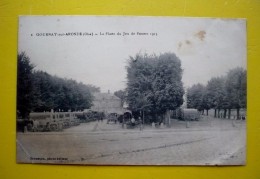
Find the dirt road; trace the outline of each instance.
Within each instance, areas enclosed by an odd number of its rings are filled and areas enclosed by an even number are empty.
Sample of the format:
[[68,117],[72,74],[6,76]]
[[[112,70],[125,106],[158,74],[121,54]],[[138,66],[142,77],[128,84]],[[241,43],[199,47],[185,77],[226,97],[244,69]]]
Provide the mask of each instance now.
[[245,121],[241,121],[234,124],[227,120],[215,120],[213,121],[201,121],[201,124],[197,123],[190,123],[186,129],[187,125],[181,122],[176,122],[172,128],[163,128],[156,129],[146,126],[141,132],[139,128],[133,129],[123,129],[120,124],[109,124],[98,122],[87,123],[67,129],[62,132],[28,133],[17,133],[17,162],[44,163],[61,163],[66,164],[70,163],[77,164],[126,165],[224,165],[235,165],[244,164],[245,160],[246,133],[245,128]]

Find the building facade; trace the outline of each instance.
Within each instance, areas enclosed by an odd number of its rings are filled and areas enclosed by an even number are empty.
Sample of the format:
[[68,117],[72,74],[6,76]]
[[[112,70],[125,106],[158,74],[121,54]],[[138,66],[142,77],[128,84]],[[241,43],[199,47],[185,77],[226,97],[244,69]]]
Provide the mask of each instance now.
[[121,114],[123,113],[123,107],[121,105],[121,99],[114,95],[115,94],[107,93],[94,93],[93,96],[94,96],[93,105],[91,108],[91,110],[100,112],[104,112],[106,115],[110,113],[114,113]]

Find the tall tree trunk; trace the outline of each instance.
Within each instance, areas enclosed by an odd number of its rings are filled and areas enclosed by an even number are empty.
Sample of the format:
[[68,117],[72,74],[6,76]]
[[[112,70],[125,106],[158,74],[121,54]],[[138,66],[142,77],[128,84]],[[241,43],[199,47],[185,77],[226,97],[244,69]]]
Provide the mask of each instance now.
[[217,116],[217,109],[215,109],[214,114],[215,119]]
[[223,118],[226,118],[227,109],[224,109],[224,114]]
[[220,118],[220,109],[218,109],[218,113],[217,114],[218,118]]
[[143,126],[145,122],[145,113],[143,109],[142,122]]
[[232,118],[231,117],[231,109],[228,109],[228,119]]
[[237,119],[240,119],[240,108],[237,108]]
[[170,110],[167,110],[166,113],[166,122],[169,128],[170,127],[171,127],[170,114]]

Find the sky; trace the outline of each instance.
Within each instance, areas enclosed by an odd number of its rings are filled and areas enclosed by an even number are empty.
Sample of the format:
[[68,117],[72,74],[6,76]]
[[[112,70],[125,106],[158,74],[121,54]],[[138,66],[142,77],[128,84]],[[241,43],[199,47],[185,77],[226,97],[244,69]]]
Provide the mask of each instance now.
[[[182,62],[183,74],[182,80],[185,88],[189,87],[197,83],[207,84],[211,77],[224,76],[231,69],[237,67],[247,68],[246,39],[246,19],[193,18],[169,17],[107,16],[20,16],[19,23],[18,53],[24,51],[30,58],[36,70],[41,70],[53,75],[70,79],[100,87],[101,92],[113,92],[126,88],[126,70],[127,62],[130,56],[134,56],[138,53],[157,54],[168,52],[175,53]],[[127,33],[130,35],[123,35]]]

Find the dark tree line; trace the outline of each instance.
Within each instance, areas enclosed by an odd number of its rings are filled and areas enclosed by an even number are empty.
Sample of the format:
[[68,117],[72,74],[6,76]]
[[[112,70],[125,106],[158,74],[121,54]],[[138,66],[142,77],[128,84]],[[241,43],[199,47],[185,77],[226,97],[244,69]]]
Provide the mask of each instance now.
[[99,91],[99,88],[91,85],[86,85],[82,83],[79,83],[74,80],[70,79],[66,79],[51,75],[45,72],[41,71],[34,71],[34,65],[30,62],[30,58],[23,52],[18,55],[18,73],[17,82],[17,110],[22,118],[27,118],[29,113],[32,111],[37,112],[50,111],[52,108],[55,111],[66,111],[70,110],[74,111],[81,110],[91,107],[92,103],[92,97],[91,93],[94,92]]
[[162,116],[169,110],[173,110],[179,107],[183,102],[184,88],[183,90],[182,76],[181,61],[175,54],[171,53],[165,53],[158,56],[156,55],[142,55],[138,54],[134,57],[130,57],[127,68],[127,80],[126,99],[128,103],[129,107],[132,111],[138,111],[143,112],[144,110],[146,114],[146,118],[152,118],[153,121],[162,119]]
[[240,116],[240,108],[246,108],[247,80],[246,81],[247,76],[246,71],[242,68],[234,68],[229,71],[226,76],[222,77],[214,77],[208,81],[207,85],[205,86],[201,84],[196,84],[191,87],[187,89],[187,108],[195,108],[202,111],[206,110],[207,114],[209,109],[214,109],[215,111],[214,117],[220,117],[219,114],[220,110],[224,111],[223,117],[226,118],[226,117],[230,118],[231,113],[231,109],[237,109],[237,118],[241,117]]

